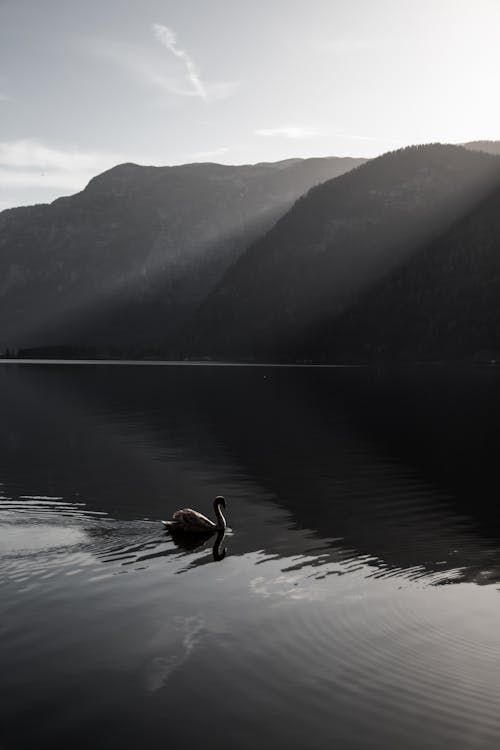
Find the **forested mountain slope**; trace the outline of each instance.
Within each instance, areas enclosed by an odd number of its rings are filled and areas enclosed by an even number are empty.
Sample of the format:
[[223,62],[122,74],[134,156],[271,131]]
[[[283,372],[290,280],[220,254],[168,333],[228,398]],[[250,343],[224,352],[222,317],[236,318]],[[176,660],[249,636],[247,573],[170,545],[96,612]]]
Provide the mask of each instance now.
[[401,267],[389,274],[344,315],[323,324],[311,338],[304,342],[303,355],[321,361],[426,361],[475,359],[481,361],[500,360],[500,188],[497,188],[466,216]]
[[103,351],[114,347],[130,355],[152,346],[168,356],[173,341],[186,321],[228,267],[250,243],[267,230],[308,188],[363,163],[363,159],[325,158],[266,163],[250,166],[226,166],[214,164],[192,164],[176,167],[147,167],[130,164],[120,165],[94,178],[80,194],[43,205],[12,209],[0,213],[0,349],[55,345],[99,347]]
[[192,340],[186,353],[226,358],[288,360],[303,356],[304,342],[314,338],[320,328],[355,304],[361,294],[394,269],[407,263],[415,254],[471,210],[500,181],[500,158],[456,146],[433,144],[388,153],[348,173],[314,188],[294,205],[290,210],[267,234],[252,245],[228,271],[200,309],[192,331]]

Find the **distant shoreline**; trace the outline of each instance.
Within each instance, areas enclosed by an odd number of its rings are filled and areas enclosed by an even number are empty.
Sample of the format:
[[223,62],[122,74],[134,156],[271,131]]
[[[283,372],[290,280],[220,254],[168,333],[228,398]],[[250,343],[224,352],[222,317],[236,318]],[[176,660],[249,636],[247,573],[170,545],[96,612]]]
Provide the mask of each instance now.
[[126,366],[196,366],[219,367],[261,367],[284,368],[334,368],[338,369],[363,368],[369,366],[364,364],[333,364],[311,363],[276,363],[228,362],[219,361],[147,360],[119,359],[56,359],[34,358],[0,358],[0,364],[6,364],[79,365],[103,365]]
[[195,360],[189,361],[179,360],[85,359],[14,358],[0,358],[0,365],[43,365],[52,366],[56,365],[85,366],[123,366],[204,367],[265,368],[282,369],[286,368],[303,369],[341,369],[364,370],[381,370],[386,371],[420,369],[465,369],[500,368],[500,360],[477,360],[393,362],[349,363],[327,363],[299,362],[295,363],[257,362],[232,362]]

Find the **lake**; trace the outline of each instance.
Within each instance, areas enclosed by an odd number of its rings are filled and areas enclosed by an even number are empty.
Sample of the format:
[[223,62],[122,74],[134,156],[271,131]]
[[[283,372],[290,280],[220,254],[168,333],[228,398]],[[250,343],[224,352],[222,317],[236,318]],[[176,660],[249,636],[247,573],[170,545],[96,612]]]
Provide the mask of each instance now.
[[[4,750],[43,748],[275,748],[280,749],[497,748],[500,741],[500,517],[498,482],[500,422],[500,370],[493,368],[462,370],[424,368],[393,371],[323,368],[42,364],[0,364],[0,663],[0,747]],[[178,545],[159,524],[179,507],[191,506],[211,515],[213,497],[226,496],[229,533],[215,550],[212,537],[193,549]]]

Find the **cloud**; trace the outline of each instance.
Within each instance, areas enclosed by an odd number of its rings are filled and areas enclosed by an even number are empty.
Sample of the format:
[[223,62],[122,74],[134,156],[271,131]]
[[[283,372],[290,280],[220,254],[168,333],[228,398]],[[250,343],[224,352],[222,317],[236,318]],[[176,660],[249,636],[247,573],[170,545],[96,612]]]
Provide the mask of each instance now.
[[0,102],[2,102],[9,101],[10,97],[4,93],[0,91]]
[[304,139],[327,136],[331,138],[351,140],[369,141],[380,143],[393,143],[393,141],[368,135],[342,132],[335,129],[317,128],[291,125],[271,128],[262,128],[253,131],[255,135],[263,137],[280,137],[294,139]]
[[[171,97],[186,97],[200,100],[206,103],[227,98],[235,94],[239,86],[239,81],[221,81],[209,82],[204,80],[192,56],[178,45],[174,31],[169,27],[156,23],[152,25],[153,35],[163,49],[146,47],[114,40],[95,39],[87,44],[87,50],[93,54],[110,61],[128,72],[131,76],[144,85],[161,91],[163,95],[167,94]],[[166,59],[165,48],[169,55]]]
[[30,167],[42,169],[52,169],[70,171],[94,171],[102,167],[103,162],[110,162],[117,163],[120,159],[119,154],[108,154],[77,151],[65,151],[51,148],[35,140],[19,140],[15,141],[0,142],[0,165],[13,168]]
[[59,188],[65,191],[76,191],[82,189],[93,176],[120,163],[131,160],[124,155],[117,153],[54,149],[35,140],[0,141],[0,187],[9,188],[44,187]]
[[175,33],[171,28],[154,22],[152,29],[155,37],[171,54],[181,62],[184,69],[185,77],[189,85],[188,89],[176,89],[175,93],[187,96],[198,97],[207,102],[228,97],[234,94],[239,84],[235,82],[223,82],[207,83],[202,80],[201,75],[195,62],[189,53],[178,45]]
[[161,44],[183,63],[186,71],[186,76],[192,87],[192,96],[198,96],[206,101],[208,98],[208,92],[200,77],[197,67],[194,61],[187,52],[178,46],[175,34],[169,27],[154,23],[153,30],[155,36]]
[[226,154],[231,149],[228,147],[221,147],[216,149],[211,150],[194,152],[188,155],[188,158],[195,161],[211,159],[212,158]]
[[325,135],[324,131],[315,128],[290,125],[289,126],[285,126],[269,128],[263,128],[254,130],[254,134],[263,137],[284,137],[292,139],[299,139],[315,137]]

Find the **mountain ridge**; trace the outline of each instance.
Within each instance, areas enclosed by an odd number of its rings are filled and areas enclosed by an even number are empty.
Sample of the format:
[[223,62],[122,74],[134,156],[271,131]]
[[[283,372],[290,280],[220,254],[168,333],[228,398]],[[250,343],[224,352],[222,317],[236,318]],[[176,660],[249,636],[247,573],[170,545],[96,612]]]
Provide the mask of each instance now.
[[356,165],[359,159],[335,158],[294,161],[285,166],[235,167],[209,164],[167,167],[151,167],[125,163],[94,177],[81,193],[57,199],[53,203],[8,209],[0,214],[0,331],[0,349],[54,344],[139,347],[162,346],[224,270],[254,238],[267,230],[308,187]]

